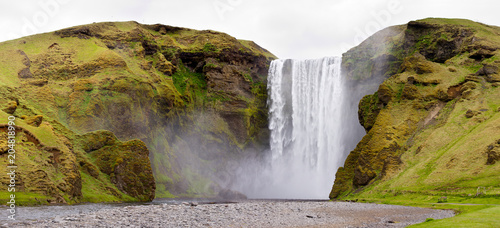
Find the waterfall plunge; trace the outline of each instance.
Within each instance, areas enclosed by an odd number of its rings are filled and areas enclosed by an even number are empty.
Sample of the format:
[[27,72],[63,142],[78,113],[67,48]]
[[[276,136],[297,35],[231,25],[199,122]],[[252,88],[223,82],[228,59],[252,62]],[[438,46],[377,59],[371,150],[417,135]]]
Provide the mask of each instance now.
[[341,59],[336,57],[329,57],[315,60],[276,60],[271,63],[269,73],[268,81],[270,120],[269,127],[271,132],[270,143],[271,149],[267,166],[256,170],[259,174],[250,188],[242,189],[250,198],[318,199],[327,199],[332,186],[336,169],[344,163],[346,152],[343,143],[343,109],[344,95],[342,78],[340,74]]

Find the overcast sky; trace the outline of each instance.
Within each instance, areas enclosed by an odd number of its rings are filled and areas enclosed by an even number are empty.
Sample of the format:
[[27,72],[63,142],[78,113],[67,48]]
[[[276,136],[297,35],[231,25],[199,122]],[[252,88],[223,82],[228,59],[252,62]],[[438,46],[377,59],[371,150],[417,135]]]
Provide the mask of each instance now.
[[325,56],[338,56],[381,28],[427,17],[464,18],[500,27],[499,0],[412,0],[250,0],[122,0],[118,1],[104,0],[39,0],[5,1],[0,2],[0,42],[33,34],[53,31],[77,25],[107,21],[136,21],[140,23],[152,24],[156,23],[198,29],[211,29],[227,33],[239,39],[252,40],[281,58],[319,58]]

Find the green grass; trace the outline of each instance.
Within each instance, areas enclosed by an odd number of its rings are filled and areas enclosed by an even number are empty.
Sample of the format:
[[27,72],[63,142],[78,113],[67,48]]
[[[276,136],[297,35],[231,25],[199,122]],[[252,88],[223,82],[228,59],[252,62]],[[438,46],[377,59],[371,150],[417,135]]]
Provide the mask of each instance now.
[[496,196],[488,197],[480,197],[476,198],[470,197],[448,197],[448,202],[444,203],[438,203],[440,195],[426,195],[418,193],[402,193],[388,191],[386,194],[373,194],[368,198],[359,198],[358,196],[352,195],[345,198],[347,200],[355,200],[359,202],[386,204],[410,206],[435,209],[448,210],[453,210],[456,214],[454,217],[438,220],[429,219],[425,222],[408,227],[500,227],[500,217],[495,215],[500,214],[500,198]]
[[164,184],[157,184],[156,186],[156,190],[155,197],[156,199],[163,198],[176,198],[178,197],[174,195],[167,190]]
[[[102,202],[134,202],[138,200],[122,193],[114,186],[103,183],[97,179],[93,178],[86,173],[81,171],[82,183],[82,188],[83,202],[99,203]],[[118,197],[109,193],[109,189],[108,191],[107,188],[112,188],[119,192],[120,196]],[[106,176],[106,175],[101,173],[101,176]]]
[[20,84],[20,80],[18,77],[18,72],[26,67],[22,62],[22,56],[16,51],[2,45],[0,48],[0,68],[1,76],[2,80],[0,80],[0,86],[10,86],[12,87]]
[[175,87],[181,94],[185,94],[186,90],[186,88],[190,85],[196,86],[195,87],[195,89],[204,90],[206,90],[206,86],[207,86],[205,78],[206,77],[202,74],[193,72],[183,65],[181,65],[174,75],[172,75],[173,82]]
[[206,43],[203,48],[203,51],[207,53],[214,52],[220,52],[220,49],[219,49],[214,45],[210,43]]
[[[448,227],[453,228],[462,227],[466,228],[475,227],[490,227],[495,228],[500,226],[500,206],[489,206],[483,209],[479,209],[482,207],[468,208],[469,212],[463,213],[451,218],[439,220],[433,220],[411,226],[408,226],[413,228],[426,227],[431,228],[436,227],[443,228]],[[461,207],[467,207],[466,205]]]
[[459,26],[465,26],[474,29],[479,37],[486,38],[494,42],[500,42],[500,36],[498,36],[498,32],[500,31],[500,27],[495,26],[491,26],[465,19],[458,19],[436,18],[425,18],[427,19],[418,20],[421,21],[430,23],[441,24],[445,24]]
[[273,54],[259,46],[252,41],[244,40],[238,40],[242,45],[250,50],[254,53],[258,53],[268,58],[272,59],[276,59],[279,57],[277,57]]
[[120,30],[126,32],[128,32],[136,28],[137,27],[137,23],[133,21],[130,21],[126,22],[114,22],[114,25]]
[[49,197],[40,194],[28,192],[18,192],[12,193],[5,191],[0,191],[0,204],[4,205],[8,204],[7,203],[10,199],[11,194],[15,194],[15,205],[18,206],[28,206],[39,205],[43,205],[47,204],[47,200]]
[[[414,146],[405,153],[402,158],[405,164],[403,171],[386,181],[376,190],[387,189],[410,191],[430,190],[440,188],[456,189],[465,192],[473,193],[477,187],[499,186],[499,179],[494,177],[498,175],[498,165],[486,166],[481,154],[483,149],[480,145],[488,145],[500,137],[495,127],[500,123],[500,114],[491,112],[482,114],[487,119],[480,124],[464,117],[466,109],[475,107],[475,103],[471,101],[464,101],[456,104],[454,108],[450,106],[443,109],[438,120],[444,123],[433,126],[418,133],[414,140]],[[498,106],[497,93],[486,93],[485,97],[490,107]],[[415,152],[420,145],[423,149],[417,155]],[[452,109],[446,118],[447,109]],[[467,172],[459,171],[466,168]],[[487,104],[481,104],[476,109]],[[478,169],[478,173],[473,172]]]
[[75,60],[79,63],[83,63],[91,61],[99,57],[99,56],[110,52],[106,46],[102,45],[98,45],[97,39],[93,38],[94,39],[87,39],[89,40],[74,38],[65,38],[64,41],[68,44],[70,51],[71,49],[78,50],[75,55]]

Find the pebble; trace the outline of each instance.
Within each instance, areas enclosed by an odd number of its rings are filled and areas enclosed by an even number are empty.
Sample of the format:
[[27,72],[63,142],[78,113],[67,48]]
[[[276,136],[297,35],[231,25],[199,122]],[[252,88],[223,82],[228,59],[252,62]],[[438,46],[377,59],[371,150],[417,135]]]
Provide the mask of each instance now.
[[177,205],[149,205],[131,206],[107,209],[78,214],[63,216],[58,216],[48,219],[9,224],[8,227],[263,227],[352,227],[403,227],[413,224],[424,222],[427,218],[440,219],[454,216],[453,211],[445,210],[436,210],[402,206],[339,202],[289,201],[278,201],[274,202],[262,201],[244,201],[239,203],[217,204],[201,204],[194,202]]

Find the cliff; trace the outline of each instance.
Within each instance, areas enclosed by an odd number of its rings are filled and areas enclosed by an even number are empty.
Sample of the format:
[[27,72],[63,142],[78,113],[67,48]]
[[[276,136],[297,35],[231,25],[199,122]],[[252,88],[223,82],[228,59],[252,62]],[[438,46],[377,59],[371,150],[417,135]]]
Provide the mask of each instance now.
[[[151,201],[154,197],[205,196],[216,195],[231,178],[231,173],[225,167],[226,163],[267,147],[267,134],[266,81],[269,62],[276,57],[250,41],[238,40],[226,34],[208,30],[200,31],[163,25],[144,25],[134,22],[111,22],[89,24],[0,43],[0,103],[3,107],[0,113],[1,123],[6,123],[9,115],[15,115],[19,133],[16,144],[18,172],[17,179],[20,201],[27,204],[95,202],[110,201]],[[3,149],[7,135],[6,129],[2,128],[2,148],[0,165],[6,166],[7,154]],[[3,174],[1,181],[4,186],[10,181]],[[8,194],[4,188],[2,194]]]
[[343,167],[338,169],[330,198],[369,198],[402,197],[407,198],[418,197],[435,202],[443,196],[471,199],[477,197],[496,197],[500,192],[500,168],[498,150],[500,143],[500,75],[498,70],[500,65],[500,28],[466,20],[430,18],[384,29],[343,55],[343,70],[355,94],[362,94],[358,90],[372,90],[373,94],[360,97],[358,112],[360,124],[366,129],[366,134],[347,158]]

